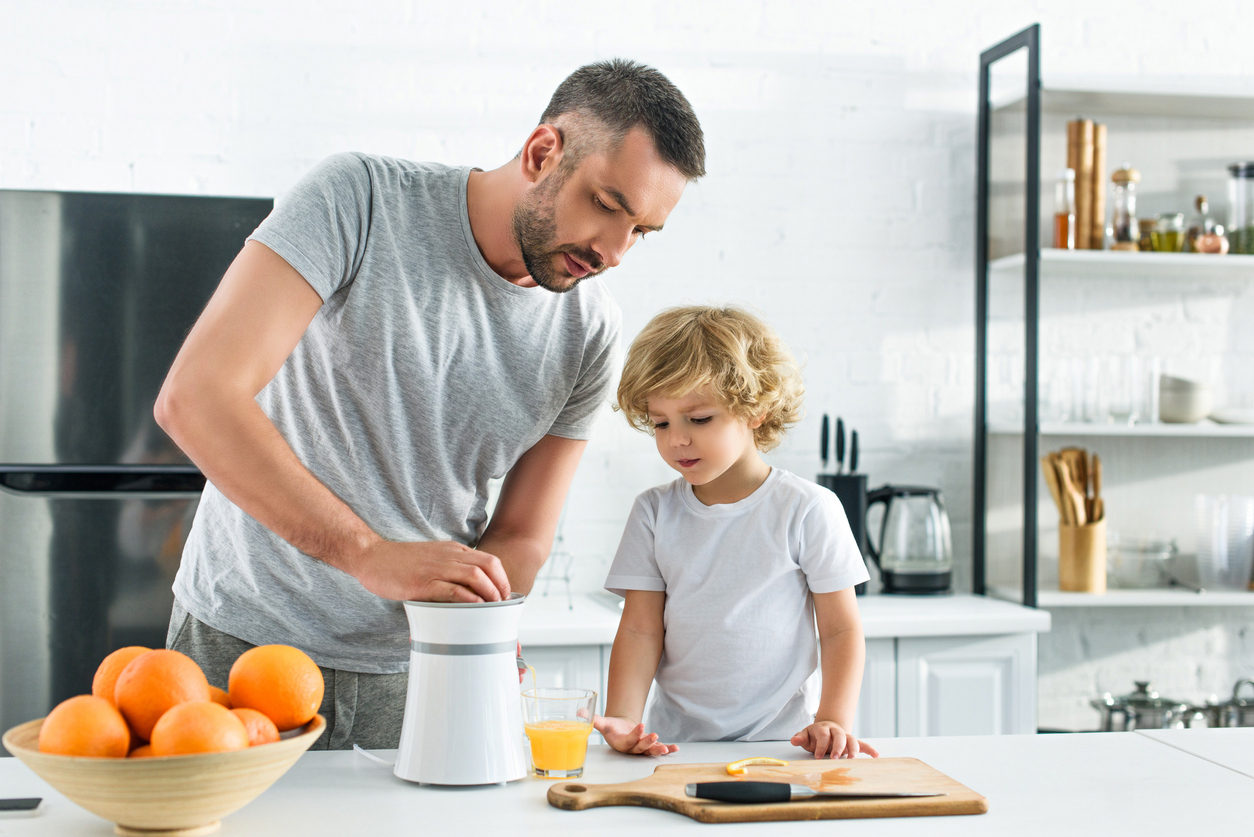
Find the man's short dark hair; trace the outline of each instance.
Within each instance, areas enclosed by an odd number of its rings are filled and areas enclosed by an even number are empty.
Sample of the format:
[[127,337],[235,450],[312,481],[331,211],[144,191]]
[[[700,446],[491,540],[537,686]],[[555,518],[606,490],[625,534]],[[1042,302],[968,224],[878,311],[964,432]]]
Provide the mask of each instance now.
[[[555,91],[541,118],[541,124],[553,124],[562,116],[568,114],[591,119],[597,127],[608,131],[610,143],[616,147],[633,128],[640,127],[649,133],[661,158],[691,181],[705,175],[705,153],[702,129],[690,104],[679,89],[656,69],[626,59],[613,59],[581,67],[564,80]],[[576,138],[576,142],[570,150],[573,162],[591,150]]]

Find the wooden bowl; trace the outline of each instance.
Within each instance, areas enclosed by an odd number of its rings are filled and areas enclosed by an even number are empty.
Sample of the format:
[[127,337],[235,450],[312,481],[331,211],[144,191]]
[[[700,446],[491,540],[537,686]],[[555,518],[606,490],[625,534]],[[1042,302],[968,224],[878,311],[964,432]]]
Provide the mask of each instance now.
[[193,755],[123,759],[43,754],[37,749],[42,718],[12,728],[3,735],[3,746],[64,796],[89,811],[114,823],[117,835],[130,835],[195,837],[218,830],[221,819],[254,799],[281,777],[325,730],[326,722],[319,714],[296,735],[282,740],[237,751]]

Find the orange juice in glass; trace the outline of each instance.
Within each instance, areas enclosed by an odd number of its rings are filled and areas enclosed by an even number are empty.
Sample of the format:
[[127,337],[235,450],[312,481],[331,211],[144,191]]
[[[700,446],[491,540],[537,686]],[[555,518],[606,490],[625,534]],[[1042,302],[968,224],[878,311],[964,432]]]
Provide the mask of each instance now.
[[589,690],[545,688],[526,690],[522,693],[524,708],[525,730],[530,746],[534,775],[545,778],[574,778],[582,776],[588,739],[592,731],[592,720],[596,705],[597,692]]

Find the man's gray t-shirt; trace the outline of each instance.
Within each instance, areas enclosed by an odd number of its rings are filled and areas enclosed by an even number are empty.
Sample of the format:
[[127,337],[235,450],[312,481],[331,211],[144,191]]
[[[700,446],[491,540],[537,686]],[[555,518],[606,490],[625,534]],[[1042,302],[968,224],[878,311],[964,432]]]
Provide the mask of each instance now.
[[[546,434],[586,440],[598,407],[608,399],[618,346],[621,313],[599,278],[586,279],[565,295],[511,284],[490,269],[473,239],[465,200],[469,169],[356,154],[328,157],[299,182],[251,236],[289,262],[323,298],[323,305],[281,370],[256,399],[305,466],[381,536],[391,540],[476,542],[486,526],[487,481],[504,476],[523,454]],[[256,644],[283,643],[302,647],[322,666],[367,673],[406,671],[409,651],[408,628],[401,604],[374,596],[353,577],[299,551],[242,511],[209,483],[202,497],[174,586],[175,595],[193,616],[219,630]]]

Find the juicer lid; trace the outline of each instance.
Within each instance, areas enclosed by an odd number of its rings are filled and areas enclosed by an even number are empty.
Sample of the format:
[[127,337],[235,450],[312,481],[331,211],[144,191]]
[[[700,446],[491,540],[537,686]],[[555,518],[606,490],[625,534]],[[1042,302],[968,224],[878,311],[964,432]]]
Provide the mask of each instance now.
[[405,601],[402,603],[407,607],[411,606],[429,608],[458,608],[467,609],[510,606],[524,604],[527,595],[517,592],[511,592],[507,599],[493,602],[479,602],[469,603],[447,602]]

